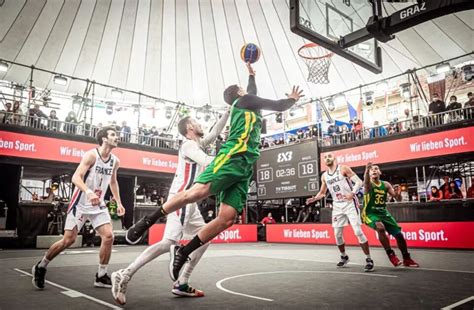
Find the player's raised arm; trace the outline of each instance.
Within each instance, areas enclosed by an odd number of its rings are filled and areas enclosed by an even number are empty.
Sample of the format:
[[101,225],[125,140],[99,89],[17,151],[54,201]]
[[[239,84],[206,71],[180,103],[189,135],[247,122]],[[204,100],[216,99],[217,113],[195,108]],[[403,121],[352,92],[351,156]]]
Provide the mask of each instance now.
[[363,182],[364,186],[364,193],[369,193],[371,188],[370,173],[370,168],[372,167],[372,163],[370,161],[368,164],[367,162],[366,168],[364,174],[364,178]]
[[208,166],[212,161],[215,157],[207,155],[201,148],[200,148],[196,142],[190,141],[186,141],[181,147],[181,151],[183,154],[185,156],[198,164],[199,166],[204,167]]
[[249,77],[247,89],[247,93],[252,95],[256,95],[257,93],[257,88],[255,80],[255,75],[256,73],[252,66],[248,61],[247,63],[246,63],[249,74]]
[[200,143],[201,147],[205,147],[212,143],[222,131],[224,128],[230,114],[230,110],[226,110],[222,115],[218,121],[216,123],[212,129],[207,135],[203,137]]
[[86,152],[75,172],[72,178],[72,183],[82,191],[86,193],[88,199],[92,205],[99,205],[100,201],[98,196],[93,192],[93,189],[89,189],[84,182],[85,175],[90,168],[90,167],[94,165],[96,158],[94,153],[95,149],[90,151]]
[[307,199],[306,202],[307,205],[312,203],[325,197],[327,190],[327,185],[324,176],[324,174],[321,179],[321,186],[320,190],[316,195],[312,197]]
[[397,186],[396,190],[389,182],[385,181],[382,182],[384,182],[387,189],[388,194],[393,197],[396,201],[400,201],[402,200],[401,191],[399,187]]
[[239,101],[237,107],[252,110],[267,110],[280,112],[285,111],[292,107],[300,98],[304,96],[303,91],[304,90],[300,90],[298,86],[294,86],[291,93],[287,94],[287,99],[274,100],[266,99],[253,95],[248,94],[242,97]]

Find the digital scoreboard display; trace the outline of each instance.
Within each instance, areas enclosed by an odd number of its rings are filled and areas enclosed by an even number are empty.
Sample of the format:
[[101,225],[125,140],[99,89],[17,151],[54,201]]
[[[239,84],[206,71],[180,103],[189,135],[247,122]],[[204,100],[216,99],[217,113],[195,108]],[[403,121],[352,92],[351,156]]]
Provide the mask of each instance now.
[[319,190],[319,174],[318,149],[316,141],[312,141],[284,146],[271,149],[265,149],[261,150],[261,155],[256,166],[257,194],[259,200],[270,199],[289,198],[315,195]]

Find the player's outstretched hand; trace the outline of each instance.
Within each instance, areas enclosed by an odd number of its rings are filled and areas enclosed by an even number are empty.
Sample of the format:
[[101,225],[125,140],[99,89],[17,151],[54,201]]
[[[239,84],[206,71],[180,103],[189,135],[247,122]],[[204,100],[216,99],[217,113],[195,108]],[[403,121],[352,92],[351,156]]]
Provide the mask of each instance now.
[[288,98],[291,98],[297,101],[302,97],[304,97],[303,90],[301,90],[300,91],[299,86],[293,86],[292,91],[290,94],[286,94]]
[[306,205],[307,205],[311,204],[317,200],[315,197],[317,196],[312,196],[314,197],[309,197],[311,198],[306,199]]
[[253,68],[250,62],[247,62],[246,64],[249,74],[250,75],[254,76],[256,75],[256,71]]

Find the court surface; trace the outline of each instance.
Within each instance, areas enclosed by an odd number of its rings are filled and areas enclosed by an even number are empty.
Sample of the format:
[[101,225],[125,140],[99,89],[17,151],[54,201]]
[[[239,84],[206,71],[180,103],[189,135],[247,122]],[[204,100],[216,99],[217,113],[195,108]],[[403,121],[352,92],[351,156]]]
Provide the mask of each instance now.
[[[372,248],[372,255],[376,265],[376,271],[372,273],[363,273],[364,256],[358,247],[350,247],[346,250],[352,262],[346,268],[337,269],[338,252],[335,246],[294,245],[286,244],[249,243],[211,245],[194,272],[190,284],[205,291],[206,297],[196,299],[175,297],[171,292],[171,281],[168,275],[168,254],[164,255],[147,265],[135,275],[128,287],[126,309],[310,309],[436,309],[447,307],[451,309],[474,309],[474,282],[473,251],[411,250],[412,256],[423,267],[418,269],[392,268],[383,250],[379,248]],[[44,250],[0,250],[0,268],[1,272],[0,309],[100,309],[121,308],[114,302],[109,289],[93,288],[93,281],[97,266],[99,247],[68,250],[58,256],[48,267],[46,288],[42,291],[35,290],[31,284],[31,266],[42,257]],[[108,273],[124,267],[143,250],[145,246],[115,246]]]

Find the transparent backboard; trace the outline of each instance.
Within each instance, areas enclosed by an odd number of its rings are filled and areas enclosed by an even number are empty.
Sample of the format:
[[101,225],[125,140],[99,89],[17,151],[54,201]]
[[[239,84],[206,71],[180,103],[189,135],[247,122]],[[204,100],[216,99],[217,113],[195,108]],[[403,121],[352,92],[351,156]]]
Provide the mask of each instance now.
[[374,13],[372,5],[368,0],[290,0],[291,24],[292,31],[356,63],[373,72],[380,73],[382,69],[380,53],[377,42],[372,36],[367,40],[351,46],[344,48],[342,38],[359,30],[363,30]]

